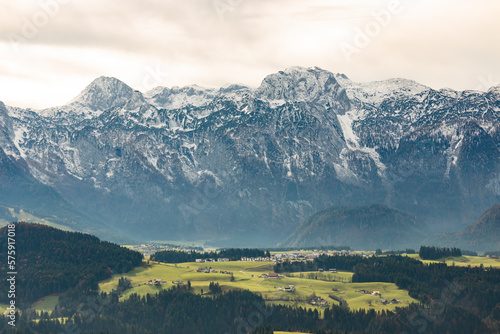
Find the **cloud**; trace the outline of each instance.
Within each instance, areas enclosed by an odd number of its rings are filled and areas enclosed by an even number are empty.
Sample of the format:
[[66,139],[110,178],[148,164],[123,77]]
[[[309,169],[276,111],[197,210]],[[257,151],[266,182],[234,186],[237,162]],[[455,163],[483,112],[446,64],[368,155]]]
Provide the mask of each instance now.
[[212,87],[234,82],[257,86],[266,75],[290,66],[319,66],[334,72],[343,72],[356,81],[382,80],[391,77],[404,77],[416,80],[435,88],[448,86],[457,89],[476,88],[479,76],[500,77],[497,61],[500,51],[495,35],[500,27],[496,15],[500,10],[500,2],[485,0],[480,3],[463,0],[422,1],[400,0],[400,12],[391,15],[390,20],[369,38],[369,43],[347,59],[339,46],[353,45],[360,32],[377,25],[377,15],[389,9],[392,0],[346,0],[338,1],[316,0],[200,0],[180,1],[168,0],[122,1],[100,0],[49,0],[12,2],[8,0],[0,0],[3,10],[0,14],[0,46],[3,63],[0,67],[0,100],[19,103],[27,95],[35,97],[28,102],[40,107],[63,103],[84,88],[87,82],[100,75],[115,76],[135,87],[142,87],[152,69],[160,69],[164,74],[156,84],[168,86],[196,83]]

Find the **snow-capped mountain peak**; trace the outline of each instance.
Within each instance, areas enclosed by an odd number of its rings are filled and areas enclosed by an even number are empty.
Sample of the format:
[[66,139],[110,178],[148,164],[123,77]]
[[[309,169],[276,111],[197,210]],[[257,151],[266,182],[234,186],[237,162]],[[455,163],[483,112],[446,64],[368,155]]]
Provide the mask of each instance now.
[[78,122],[84,119],[90,119],[98,116],[105,110],[116,107],[123,107],[130,99],[134,91],[132,88],[116,78],[101,76],[93,81],[77,96],[67,104],[59,107],[54,107],[45,109],[38,112],[41,116],[48,118],[58,123],[67,124]]
[[101,76],[88,85],[78,96],[69,103],[69,105],[77,105],[88,108],[95,111],[100,110],[104,110],[118,106],[123,106],[131,97],[134,91],[132,88],[116,78]]
[[316,67],[312,68],[296,67],[291,67],[283,71],[269,75],[265,78],[255,92],[255,97],[277,104],[293,101],[298,102],[313,101],[325,96],[327,101],[333,97],[340,88],[340,86],[336,80],[334,74],[325,70]]

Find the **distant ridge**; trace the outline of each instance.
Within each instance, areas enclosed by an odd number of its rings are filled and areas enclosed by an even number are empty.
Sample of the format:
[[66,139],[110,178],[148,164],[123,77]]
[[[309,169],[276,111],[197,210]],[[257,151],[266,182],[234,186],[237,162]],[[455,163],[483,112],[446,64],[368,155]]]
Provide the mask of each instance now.
[[459,247],[463,249],[482,252],[489,251],[496,251],[500,250],[500,204],[496,204],[485,212],[481,217],[461,231],[456,233],[441,233],[431,237],[424,241],[429,244]]
[[284,242],[285,246],[295,247],[312,246],[320,246],[330,244],[344,244],[359,250],[374,250],[378,248],[395,250],[417,245],[422,237],[422,233],[418,227],[415,216],[387,206],[382,204],[375,204],[366,206],[352,207],[340,206],[327,209],[313,215],[304,223]]

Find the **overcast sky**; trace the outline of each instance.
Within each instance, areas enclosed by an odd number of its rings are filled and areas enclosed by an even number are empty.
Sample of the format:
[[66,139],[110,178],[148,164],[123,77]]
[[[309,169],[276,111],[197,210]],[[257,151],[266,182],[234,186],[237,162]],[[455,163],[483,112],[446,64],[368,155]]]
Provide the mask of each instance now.
[[330,71],[344,73],[353,80],[361,82],[399,77],[412,79],[436,89],[447,87],[459,90],[470,89],[485,89],[500,83],[500,46],[498,34],[500,30],[500,1],[440,0],[344,0],[119,0],[0,0],[0,49],[2,56],[0,64],[0,100],[9,105],[40,108],[64,104],[74,97],[95,78],[103,75],[116,77],[136,89],[143,91],[159,86],[182,86],[196,83],[203,86],[218,87],[230,83],[241,83],[257,87],[265,76],[291,66],[318,66]]

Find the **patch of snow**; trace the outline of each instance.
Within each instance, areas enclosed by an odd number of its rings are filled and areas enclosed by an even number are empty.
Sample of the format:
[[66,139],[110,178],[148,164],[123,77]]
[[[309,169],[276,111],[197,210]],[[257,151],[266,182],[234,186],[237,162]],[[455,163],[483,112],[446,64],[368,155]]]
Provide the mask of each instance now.
[[350,149],[358,149],[360,145],[359,144],[359,137],[354,133],[353,128],[353,123],[357,118],[353,113],[353,111],[349,111],[343,115],[337,115],[337,118],[340,124],[344,137],[345,141],[347,145]]
[[451,139],[450,143],[450,147],[443,153],[447,156],[447,165],[446,170],[444,176],[445,178],[449,178],[450,171],[452,166],[455,166],[458,159],[458,154],[462,145],[464,136],[462,135],[464,134],[458,135],[454,134]]
[[358,178],[356,174],[349,169],[347,165],[347,162],[344,160],[342,165],[335,163],[333,163],[334,168],[336,173],[339,180],[347,184],[350,184],[359,186],[360,183]]
[[337,115],[337,118],[341,127],[343,133],[347,148],[353,151],[361,152],[367,154],[374,162],[377,167],[377,172],[380,177],[386,179],[386,166],[381,162],[379,153],[373,148],[364,146],[364,147],[359,144],[359,137],[354,133],[353,126],[354,121],[358,119],[359,115],[355,115],[355,111],[350,111],[342,115]]
[[487,184],[486,188],[492,191],[495,195],[499,196],[500,194],[500,175],[497,175],[497,176],[490,180],[491,181]]
[[17,149],[21,157],[24,159],[26,158],[26,154],[21,146],[23,144],[26,137],[29,132],[28,128],[24,125],[20,125],[14,130],[14,134],[13,143]]

